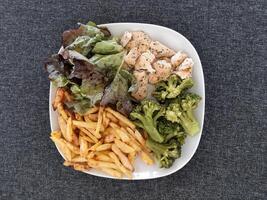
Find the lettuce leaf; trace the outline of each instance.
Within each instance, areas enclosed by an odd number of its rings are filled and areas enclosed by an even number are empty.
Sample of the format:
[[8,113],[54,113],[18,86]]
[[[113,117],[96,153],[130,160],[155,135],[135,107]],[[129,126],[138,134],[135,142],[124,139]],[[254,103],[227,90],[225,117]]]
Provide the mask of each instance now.
[[117,40],[102,40],[104,41],[97,42],[94,47],[92,51],[93,53],[98,54],[112,54],[121,52],[123,49],[124,48],[115,41]]
[[73,43],[66,47],[67,48],[65,49],[74,50],[85,56],[89,55],[88,54],[93,48],[96,43],[101,41],[102,40],[102,36],[99,34],[98,33],[95,37],[85,36],[79,36],[75,39]]
[[64,87],[70,82],[67,77],[68,77],[72,69],[72,66],[66,63],[62,57],[61,55],[55,54],[48,58],[47,61],[45,63],[45,68],[49,75],[48,76],[48,77],[53,84],[58,87]]
[[70,89],[76,101],[77,100],[82,100],[86,99],[91,103],[89,104],[94,105],[100,102],[101,98],[102,98],[105,85],[102,83],[101,82],[97,83],[93,83],[93,81],[88,79],[84,80],[83,79],[81,86],[75,84],[70,87]]
[[98,34],[103,39],[110,36],[110,33],[107,28],[103,27],[97,27],[94,22],[89,22],[86,24],[78,24],[80,25],[79,28],[75,29],[71,29],[63,32],[62,37],[62,43],[63,47],[67,47],[68,46],[75,41],[76,38],[80,36],[85,36],[94,37]]
[[105,82],[105,78],[103,74],[102,74],[96,70],[94,65],[86,61],[82,60],[78,60],[74,59],[73,62],[74,66],[72,71],[70,75],[69,74],[69,79],[75,78],[82,79],[94,79],[96,80]]
[[92,106],[89,100],[87,99],[82,99],[80,100],[75,100],[71,102],[65,102],[65,105],[70,109],[77,113],[81,114],[82,115],[86,113],[88,109],[92,107]]
[[124,54],[124,52],[119,52],[121,53],[106,55],[96,54],[88,60],[95,65],[97,70],[102,73],[107,75],[106,76],[110,79],[110,78],[113,79],[117,71],[123,60]]
[[116,75],[110,85],[107,86],[104,91],[104,94],[101,100],[100,105],[106,106],[109,105],[114,105],[118,111],[127,116],[128,116],[131,111],[133,107],[131,100],[131,98],[128,92],[130,86],[132,82],[132,77],[129,72],[123,69],[121,69],[122,65],[118,68]]

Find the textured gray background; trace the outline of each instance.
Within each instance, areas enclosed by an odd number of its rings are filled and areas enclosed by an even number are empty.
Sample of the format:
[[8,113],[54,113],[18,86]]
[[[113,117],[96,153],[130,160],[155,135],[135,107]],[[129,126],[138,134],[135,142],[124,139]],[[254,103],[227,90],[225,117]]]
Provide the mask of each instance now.
[[[0,106],[0,200],[47,199],[124,199],[243,199],[266,199],[266,140],[267,126],[266,42],[266,21],[267,13],[266,1],[197,1],[167,1],[158,0],[140,1],[132,0],[127,3],[118,2],[80,0],[76,1],[52,0],[41,1],[25,0],[0,0]],[[57,51],[60,45],[60,35],[62,31],[75,26],[78,21],[85,22],[90,19],[98,23],[120,22],[145,22],[166,26],[178,31],[187,37],[197,49],[203,64],[206,84],[206,114],[203,135],[200,145],[193,159],[180,171],[170,176],[161,179],[142,181],[118,181],[100,178],[80,173],[62,166],[62,159],[49,138],[48,94],[49,84],[42,63],[47,56]]]

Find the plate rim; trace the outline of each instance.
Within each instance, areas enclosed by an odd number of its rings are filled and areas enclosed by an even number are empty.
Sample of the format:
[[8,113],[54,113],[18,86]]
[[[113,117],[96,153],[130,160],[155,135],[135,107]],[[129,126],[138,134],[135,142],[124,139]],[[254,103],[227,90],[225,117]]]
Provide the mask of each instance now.
[[[170,175],[180,170],[188,164],[196,153],[199,146],[200,141],[201,141],[203,130],[205,118],[205,103],[206,99],[205,86],[205,79],[202,64],[199,56],[198,53],[193,45],[185,36],[180,33],[179,32],[167,27],[155,24],[146,23],[128,22],[114,22],[116,23],[111,23],[99,24],[100,27],[108,26],[127,25],[139,25],[157,27],[174,33],[177,34],[190,44],[193,50],[196,54],[198,62],[200,63],[200,67],[201,75],[203,79],[203,87],[202,94],[203,108],[203,112],[201,113],[201,117],[203,120],[201,121],[199,134],[200,136],[196,146],[195,144],[195,149],[193,149],[193,151],[187,162],[184,162],[181,166],[163,174],[161,174],[157,176],[146,178],[139,177],[130,179],[126,177],[121,178],[121,179],[107,175],[98,174],[90,173],[90,171],[84,171],[84,173],[90,175],[103,178],[106,178],[118,180],[144,180],[155,179],[165,177]],[[51,99],[52,101],[51,93],[52,95],[52,90],[55,88],[50,81],[49,94],[49,103],[48,107],[49,111],[49,115],[50,127],[51,131],[53,131],[52,124],[54,123],[52,119],[52,110],[54,109],[51,109],[52,104]],[[65,158],[64,157],[56,145],[55,145],[58,151],[63,158]]]

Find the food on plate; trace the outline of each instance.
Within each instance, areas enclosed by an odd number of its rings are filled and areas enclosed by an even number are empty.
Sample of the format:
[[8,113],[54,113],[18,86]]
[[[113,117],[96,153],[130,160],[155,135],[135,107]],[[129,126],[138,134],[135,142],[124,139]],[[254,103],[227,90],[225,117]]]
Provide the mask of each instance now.
[[175,51],[159,41],[154,40],[148,34],[141,30],[135,31],[127,31],[120,36],[113,36],[106,28],[91,22],[85,24],[79,24],[78,28],[65,31],[62,35],[62,46],[59,52],[53,55],[46,61],[45,66],[49,79],[57,89],[52,107],[58,114],[59,129],[51,133],[51,138],[65,158],[64,165],[69,166],[79,171],[84,171],[95,169],[121,179],[124,176],[132,178],[135,167],[135,159],[139,156],[148,165],[154,164],[154,157],[161,168],[169,168],[182,154],[182,146],[188,136],[193,136],[200,131],[199,123],[194,115],[194,111],[201,100],[200,96],[188,91],[194,84],[192,73],[194,63],[187,53],[180,51]]
[[189,135],[193,135],[199,132],[199,124],[196,119],[193,112],[196,108],[198,104],[201,99],[197,94],[187,93],[182,96],[180,101],[178,102],[174,102],[169,104],[166,110],[166,119],[172,122],[176,122],[180,124],[184,128],[185,132],[189,134]]
[[[154,163],[152,157],[145,146],[144,139],[142,135],[138,131],[133,123],[124,116],[109,107],[100,107],[92,107],[89,111],[82,116],[78,117],[71,115],[67,116],[67,120],[65,121],[60,113],[58,117],[60,129],[51,133],[51,139],[57,146],[65,159],[64,165],[73,167],[75,169],[81,171],[89,170],[92,168],[97,169],[116,177],[120,178],[124,175],[131,179],[134,168],[134,161],[137,154],[141,154],[145,163],[150,165]],[[88,116],[98,114],[97,119],[93,121],[87,118]],[[123,126],[119,125],[119,121],[123,121]],[[69,108],[63,106],[64,110]],[[58,106],[54,108],[58,111]],[[61,87],[57,90],[63,90]],[[56,96],[55,100],[60,97]],[[64,99],[63,100],[59,103],[63,103]],[[61,94],[59,91],[57,95]]]
[[164,101],[167,99],[171,99],[176,98],[185,90],[189,89],[194,86],[192,85],[194,84],[192,79],[190,78],[182,80],[178,76],[174,75],[171,75],[168,79],[167,81],[161,81],[160,83],[156,84],[156,88],[153,94],[155,98],[160,101]]

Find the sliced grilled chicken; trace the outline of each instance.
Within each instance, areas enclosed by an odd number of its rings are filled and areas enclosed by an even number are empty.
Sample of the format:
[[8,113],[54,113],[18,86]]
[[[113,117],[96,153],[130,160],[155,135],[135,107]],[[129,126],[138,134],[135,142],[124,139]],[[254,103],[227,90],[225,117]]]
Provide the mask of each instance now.
[[174,70],[174,73],[181,77],[183,79],[187,78],[192,77],[192,68],[194,63],[192,59],[190,58],[186,58],[179,66],[175,72]]
[[149,82],[152,84],[154,84],[162,80],[166,80],[170,75],[172,70],[172,66],[171,63],[170,63],[165,60],[159,60],[154,63],[153,64],[153,68],[155,69],[155,73],[151,73],[149,76]]
[[139,50],[138,52],[137,47],[135,47],[131,49],[127,55],[126,55],[124,59],[127,64],[130,65],[134,66],[136,63],[137,59],[140,55]]
[[150,47],[149,48],[152,53],[158,58],[165,57],[170,57],[174,55],[176,53],[171,49],[169,48],[157,41],[154,41],[150,43]]
[[167,61],[165,62],[171,63],[171,58],[169,57],[163,57],[159,59],[163,60]]
[[185,79],[191,77],[192,77],[192,72],[188,70],[185,70],[181,71],[174,71],[174,73],[178,75],[181,79]]
[[187,58],[179,65],[178,70],[178,71],[183,70],[190,68],[192,69],[192,68],[194,64],[193,60],[191,59],[193,58]]
[[139,52],[142,53],[149,49],[149,46],[152,40],[151,39],[147,34],[141,31],[135,31],[137,32],[132,32],[132,38],[126,46],[127,49],[129,50],[135,47],[137,47]]
[[127,31],[126,31],[121,38],[121,41],[120,42],[123,47],[125,47],[132,38],[132,33]]
[[187,54],[180,51],[178,52],[174,55],[171,57],[171,63],[174,69],[178,67],[187,57]]
[[144,99],[147,95],[148,78],[147,73],[146,75],[146,71],[142,70],[140,71],[134,71],[134,73],[133,73],[136,79],[137,83],[137,90],[132,92],[131,94],[135,99],[140,100]]
[[154,53],[153,55],[148,49],[146,52],[145,50],[145,52],[141,54],[136,63],[135,68],[137,70],[146,70],[150,73],[156,72],[155,71],[152,66],[151,64],[155,59]]

